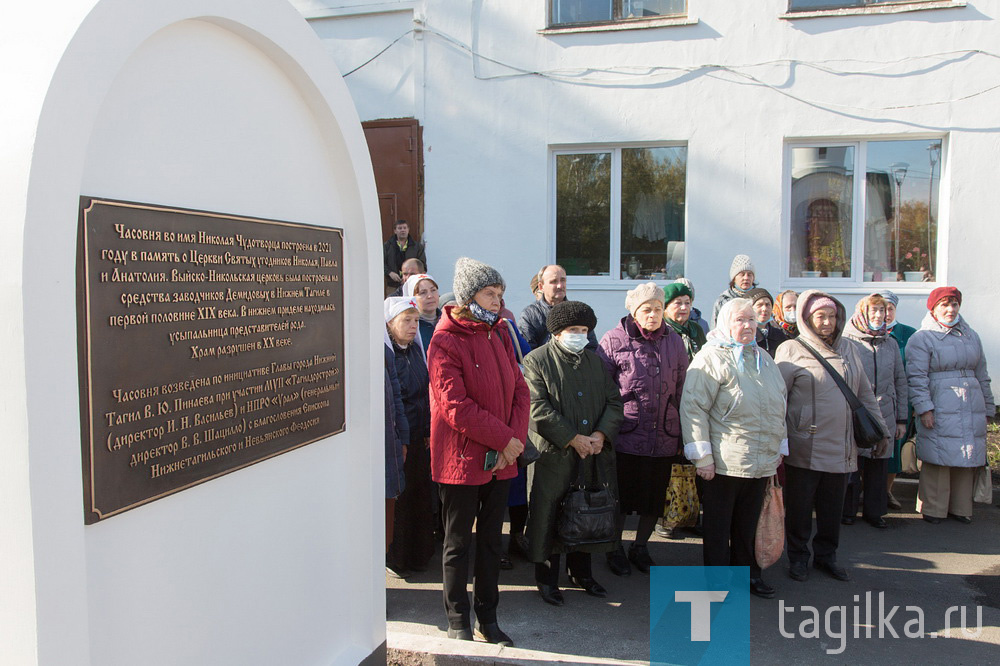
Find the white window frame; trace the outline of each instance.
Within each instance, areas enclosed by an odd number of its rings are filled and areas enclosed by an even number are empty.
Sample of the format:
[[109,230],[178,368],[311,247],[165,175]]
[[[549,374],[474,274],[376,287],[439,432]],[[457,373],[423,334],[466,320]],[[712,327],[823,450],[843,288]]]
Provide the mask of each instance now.
[[[779,283],[782,289],[793,289],[797,291],[808,288],[830,289],[842,293],[870,293],[877,290],[888,289],[898,293],[926,293],[938,286],[947,284],[947,247],[949,210],[950,172],[948,165],[949,142],[947,134],[929,133],[900,134],[786,138],[783,153],[782,186],[782,238]],[[941,142],[939,161],[937,236],[935,282],[864,281],[864,240],[866,212],[867,164],[867,144],[873,142],[911,140],[936,140]],[[855,147],[852,216],[851,220],[852,230],[851,277],[833,278],[829,277],[809,278],[791,275],[791,212],[792,150],[796,148],[815,148],[820,147]]]
[[[689,149],[689,141],[639,141],[631,142],[600,144],[569,144],[551,145],[549,152],[549,214],[548,263],[556,263],[557,244],[556,187],[557,156],[565,155],[611,153],[610,222],[609,231],[611,235],[609,252],[611,253],[608,276],[568,275],[575,289],[619,289],[649,282],[649,279],[621,279],[621,224],[622,150],[633,148],[681,147]],[[684,269],[688,273],[690,251],[688,240],[688,159],[685,165],[684,246]],[[670,284],[674,279],[651,280],[661,284]]]

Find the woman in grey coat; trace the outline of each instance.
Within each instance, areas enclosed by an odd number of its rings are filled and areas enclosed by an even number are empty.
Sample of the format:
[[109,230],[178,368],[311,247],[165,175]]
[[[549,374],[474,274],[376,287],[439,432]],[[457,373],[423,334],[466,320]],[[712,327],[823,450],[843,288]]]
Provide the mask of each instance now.
[[[894,441],[905,434],[908,408],[906,375],[897,342],[888,333],[886,326],[886,301],[877,293],[865,297],[857,303],[854,315],[845,328],[844,336],[855,345],[887,427],[894,432]],[[888,463],[893,451],[889,448],[881,455],[875,455],[871,449],[859,450],[858,471],[851,475],[845,499],[842,523],[850,526],[855,521],[863,489],[864,496],[862,516],[873,527],[883,529],[888,526],[883,516],[888,512]]]
[[906,349],[906,365],[911,403],[919,417],[917,425],[917,455],[923,462],[918,490],[917,509],[926,521],[937,524],[946,516],[966,524],[971,523],[975,471],[986,464],[986,427],[996,410],[985,357],[979,336],[959,314],[962,300],[961,292],[954,287],[939,287],[931,292],[927,302],[929,313],[925,316],[920,328],[909,340]]
[[[850,573],[836,561],[847,476],[857,470],[857,452],[849,403],[830,374],[808,350],[807,345],[818,352],[841,377],[875,419],[883,421],[856,346],[842,339],[846,318],[844,306],[826,293],[808,289],[797,299],[797,318],[800,336],[779,346],[775,359],[784,378],[788,394],[786,420],[790,451],[785,460],[784,500],[786,511],[785,525],[791,578],[798,581],[807,580],[811,540],[813,565],[839,580],[850,581]],[[887,437],[875,450],[879,458],[888,450],[889,441]],[[817,529],[813,535],[813,510]]]

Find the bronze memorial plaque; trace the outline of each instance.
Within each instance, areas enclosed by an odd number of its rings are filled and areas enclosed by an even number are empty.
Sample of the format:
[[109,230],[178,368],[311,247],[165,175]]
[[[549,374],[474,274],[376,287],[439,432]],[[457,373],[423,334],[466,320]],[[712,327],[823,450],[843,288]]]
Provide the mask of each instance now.
[[83,197],[80,212],[81,255],[78,267],[80,364],[85,522],[89,524],[345,430],[342,229]]

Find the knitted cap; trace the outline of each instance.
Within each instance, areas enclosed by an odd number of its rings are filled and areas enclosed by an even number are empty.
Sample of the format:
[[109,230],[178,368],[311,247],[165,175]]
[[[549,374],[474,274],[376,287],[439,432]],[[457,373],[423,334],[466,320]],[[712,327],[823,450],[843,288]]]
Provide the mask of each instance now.
[[683,277],[675,279],[675,283],[683,284],[689,289],[692,302],[695,297],[695,290],[692,282],[690,279]]
[[774,300],[769,291],[763,288],[758,287],[749,290],[746,294],[745,298],[749,299],[752,304],[756,304],[756,302],[764,298],[766,298],[771,301],[772,305],[774,304]]
[[500,285],[504,290],[506,286],[501,274],[492,267],[483,263],[467,257],[461,257],[456,261],[453,285],[453,289],[456,303],[460,306],[466,305],[472,301],[475,294],[487,286]]
[[731,265],[729,273],[729,277],[730,281],[734,280],[737,275],[741,272],[746,271],[756,274],[754,266],[750,257],[744,254],[740,254],[735,256]]
[[651,300],[658,300],[663,303],[665,297],[663,289],[653,282],[648,282],[637,286],[636,288],[627,292],[625,303],[627,310],[634,316],[636,310],[644,303]]
[[833,309],[836,313],[837,307],[833,299],[828,296],[819,296],[809,301],[804,313],[808,317],[820,309],[826,308]]
[[546,328],[552,335],[556,335],[563,330],[571,326],[585,326],[592,331],[596,327],[597,321],[596,316],[592,308],[585,303],[578,301],[563,301],[553,306],[550,311],[546,323]]
[[663,288],[664,292],[664,299],[666,304],[668,304],[673,300],[681,296],[689,296],[693,300],[693,292],[688,285],[687,285],[678,281],[673,283],[668,284]]
[[946,286],[944,287],[938,287],[931,292],[927,300],[927,306],[928,310],[932,310],[940,301],[946,298],[955,298],[960,305],[962,302],[962,294],[957,288],[950,286]]
[[888,302],[892,303],[894,306],[898,306],[899,301],[899,297],[892,291],[887,289],[877,292],[881,296]]
[[416,301],[409,297],[389,297],[384,300],[384,313],[386,324],[400,314],[410,309],[417,309]]

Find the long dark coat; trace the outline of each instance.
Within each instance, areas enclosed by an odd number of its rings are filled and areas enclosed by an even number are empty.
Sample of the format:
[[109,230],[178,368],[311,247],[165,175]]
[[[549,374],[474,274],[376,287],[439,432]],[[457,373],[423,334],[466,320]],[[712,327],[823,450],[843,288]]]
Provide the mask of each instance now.
[[[577,463],[583,464],[587,481],[596,484],[595,460],[599,465],[603,476],[617,496],[615,457],[612,445],[623,419],[623,405],[618,387],[611,378],[597,354],[586,349],[579,355],[567,351],[552,339],[524,358],[525,377],[531,392],[529,438],[541,453],[540,459],[534,464],[526,532],[529,542],[528,559],[543,563],[550,554],[566,552],[566,548],[556,540],[555,525],[560,502],[577,476]],[[577,434],[590,435],[596,431],[602,432],[607,440],[601,453],[582,460],[569,443]],[[572,549],[587,552],[605,552],[613,549],[611,544],[592,546],[579,546]]]

